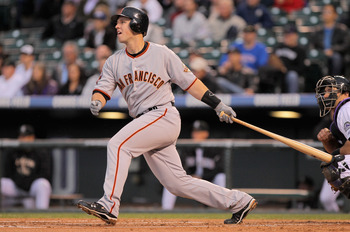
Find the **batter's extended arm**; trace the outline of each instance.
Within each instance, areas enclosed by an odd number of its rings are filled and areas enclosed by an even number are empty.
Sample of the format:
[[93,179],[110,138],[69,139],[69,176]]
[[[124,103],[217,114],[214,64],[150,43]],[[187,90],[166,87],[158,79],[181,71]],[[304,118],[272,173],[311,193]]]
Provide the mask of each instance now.
[[101,93],[97,92],[95,92],[92,96],[91,102],[92,101],[98,100],[102,103],[102,107],[104,107],[106,103],[106,99],[105,98]]
[[187,91],[189,93],[194,97],[199,100],[201,100],[203,97],[206,91],[208,91],[208,89],[203,83],[201,80],[197,79],[194,83]]
[[[205,86],[201,80],[197,79],[193,84],[187,91],[193,96],[197,99],[202,101],[207,104],[215,110],[221,122],[232,123],[234,122],[231,118],[232,117],[236,117],[236,114],[234,110],[230,107],[225,104],[217,97]],[[226,114],[221,114],[219,113],[223,112]]]

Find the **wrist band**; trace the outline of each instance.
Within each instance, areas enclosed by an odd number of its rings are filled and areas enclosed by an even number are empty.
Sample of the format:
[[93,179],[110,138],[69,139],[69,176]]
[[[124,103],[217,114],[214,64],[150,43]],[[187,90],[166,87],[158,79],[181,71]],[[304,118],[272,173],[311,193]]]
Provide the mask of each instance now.
[[341,154],[340,153],[340,148],[339,148],[335,150],[330,154],[333,156]]
[[203,96],[201,100],[203,102],[210,106],[211,108],[215,109],[221,101],[220,99],[216,97],[214,93],[213,93],[209,90],[207,90]]

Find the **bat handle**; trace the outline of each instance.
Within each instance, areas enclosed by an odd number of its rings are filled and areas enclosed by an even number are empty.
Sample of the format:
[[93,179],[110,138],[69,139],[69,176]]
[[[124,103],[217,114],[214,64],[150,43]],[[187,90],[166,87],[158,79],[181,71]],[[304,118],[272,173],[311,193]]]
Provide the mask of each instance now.
[[[220,119],[225,113],[224,110],[223,112],[222,110],[219,115]],[[231,118],[234,122],[236,118],[233,116],[231,116]],[[228,116],[227,113],[226,115]]]

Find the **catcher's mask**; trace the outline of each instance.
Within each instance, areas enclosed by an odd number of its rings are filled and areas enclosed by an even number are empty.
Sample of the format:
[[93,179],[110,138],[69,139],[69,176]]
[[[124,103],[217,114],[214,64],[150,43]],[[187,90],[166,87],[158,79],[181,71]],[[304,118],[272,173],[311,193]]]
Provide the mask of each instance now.
[[336,105],[335,104],[339,96],[338,93],[342,94],[350,91],[350,83],[345,77],[341,76],[325,76],[318,81],[315,88],[317,101],[320,111],[320,117],[323,117],[329,113],[332,109],[336,107]]

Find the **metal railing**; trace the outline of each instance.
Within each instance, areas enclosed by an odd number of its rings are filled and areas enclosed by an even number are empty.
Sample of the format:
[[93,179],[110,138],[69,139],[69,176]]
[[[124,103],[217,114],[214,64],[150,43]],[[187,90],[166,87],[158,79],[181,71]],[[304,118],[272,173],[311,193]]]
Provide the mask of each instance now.
[[[232,188],[232,169],[231,165],[232,163],[233,151],[236,149],[248,148],[261,149],[293,149],[282,143],[271,139],[209,139],[203,142],[195,142],[191,139],[179,139],[177,143],[177,147],[211,147],[224,148],[225,152],[225,168],[227,188]],[[21,142],[15,139],[0,139],[0,168],[2,165],[2,152],[4,149],[15,148],[25,148],[23,147],[39,148],[106,148],[109,138],[103,138],[101,139],[37,139],[33,142]],[[322,143],[311,140],[297,140],[300,142],[319,149],[322,149]],[[0,198],[0,208],[1,206],[1,196]],[[2,173],[0,171],[0,178]]]

